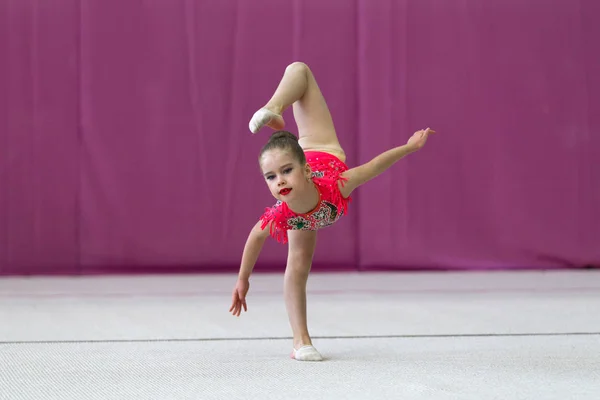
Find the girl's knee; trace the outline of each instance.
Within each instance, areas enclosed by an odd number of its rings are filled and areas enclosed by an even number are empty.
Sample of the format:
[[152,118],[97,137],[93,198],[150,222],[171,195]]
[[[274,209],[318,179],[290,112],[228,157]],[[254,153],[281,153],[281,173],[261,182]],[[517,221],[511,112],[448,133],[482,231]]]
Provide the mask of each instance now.
[[290,64],[286,67],[286,71],[299,70],[308,71],[309,69],[308,65],[303,62],[297,61]]
[[312,262],[312,254],[300,252],[296,254],[289,256],[286,268],[287,272],[295,275],[300,276],[308,275],[311,268]]
[[290,263],[289,262],[286,268],[285,275],[286,280],[290,280],[296,282],[296,283],[301,282],[307,282],[311,267],[310,265],[301,265]]

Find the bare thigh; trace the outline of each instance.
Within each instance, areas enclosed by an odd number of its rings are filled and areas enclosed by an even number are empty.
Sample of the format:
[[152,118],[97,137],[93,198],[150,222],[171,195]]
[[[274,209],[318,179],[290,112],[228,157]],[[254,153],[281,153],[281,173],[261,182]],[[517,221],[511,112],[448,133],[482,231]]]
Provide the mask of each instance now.
[[310,270],[316,246],[317,231],[289,230],[288,232],[288,262],[287,268],[294,268],[296,273],[304,273],[308,274]]
[[305,151],[324,151],[335,155],[345,161],[345,153],[338,140],[332,117],[323,95],[310,68],[304,64],[300,64],[306,69],[308,83],[307,88],[302,98],[293,104],[293,110],[294,116],[298,129],[299,143]]

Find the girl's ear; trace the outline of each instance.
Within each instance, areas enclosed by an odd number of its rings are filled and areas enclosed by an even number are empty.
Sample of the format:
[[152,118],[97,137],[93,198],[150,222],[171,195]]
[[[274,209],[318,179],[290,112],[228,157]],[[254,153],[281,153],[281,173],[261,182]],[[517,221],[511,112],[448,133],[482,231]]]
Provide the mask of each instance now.
[[310,180],[312,176],[312,170],[309,164],[307,163],[306,162],[305,168],[305,172],[307,180]]

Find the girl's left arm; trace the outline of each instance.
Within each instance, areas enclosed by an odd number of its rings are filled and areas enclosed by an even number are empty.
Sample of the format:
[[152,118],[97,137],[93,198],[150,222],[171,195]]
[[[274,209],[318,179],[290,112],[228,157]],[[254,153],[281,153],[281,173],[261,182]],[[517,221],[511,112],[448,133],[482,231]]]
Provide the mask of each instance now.
[[370,161],[362,165],[348,170],[340,175],[347,180],[344,182],[340,181],[338,184],[341,194],[346,199],[356,188],[373,179],[389,168],[398,161],[408,155],[422,148],[427,140],[428,135],[436,132],[428,128],[424,130],[417,131],[409,140],[407,144],[389,150],[379,155]]

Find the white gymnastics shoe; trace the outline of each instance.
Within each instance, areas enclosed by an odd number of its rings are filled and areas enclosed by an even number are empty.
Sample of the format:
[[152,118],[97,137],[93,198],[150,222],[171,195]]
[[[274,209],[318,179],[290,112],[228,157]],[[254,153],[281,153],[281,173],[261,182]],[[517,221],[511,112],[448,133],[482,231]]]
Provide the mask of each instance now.
[[323,359],[322,355],[311,345],[305,345],[298,349],[293,349],[291,356],[291,358],[295,359],[299,361],[322,361]]
[[258,132],[263,126],[267,125],[274,129],[281,129],[285,126],[282,116],[271,111],[265,108],[262,108],[255,112],[249,123],[249,127],[250,131],[254,134]]

